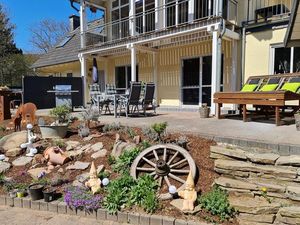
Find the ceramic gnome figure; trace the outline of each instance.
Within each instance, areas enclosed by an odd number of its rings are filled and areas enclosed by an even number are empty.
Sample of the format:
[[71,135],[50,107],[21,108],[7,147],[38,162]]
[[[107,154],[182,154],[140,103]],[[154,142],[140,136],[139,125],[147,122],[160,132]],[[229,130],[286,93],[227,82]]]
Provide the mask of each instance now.
[[90,178],[85,184],[86,187],[90,188],[93,194],[95,194],[100,190],[101,186],[101,181],[97,176],[97,172],[96,168],[94,164],[94,163],[93,161],[91,166],[90,173]]
[[194,180],[192,174],[192,172],[190,171],[186,181],[184,190],[178,192],[178,194],[182,199],[183,197],[183,204],[182,211],[193,211],[194,209],[194,202],[196,201],[197,197],[197,192],[195,191],[195,187]]
[[27,128],[27,136],[28,142],[26,143],[21,144],[21,146],[19,146],[23,149],[26,148],[26,154],[27,152],[26,156],[31,157],[32,157],[38,152],[36,148],[33,145],[34,142],[36,138],[36,136],[33,132],[32,130],[33,128],[32,124],[28,124],[26,128]]

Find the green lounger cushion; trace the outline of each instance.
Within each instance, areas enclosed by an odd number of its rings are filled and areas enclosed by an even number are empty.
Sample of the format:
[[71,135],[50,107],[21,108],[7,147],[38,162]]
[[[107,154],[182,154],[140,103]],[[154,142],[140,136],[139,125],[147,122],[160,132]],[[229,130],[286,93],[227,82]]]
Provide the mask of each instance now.
[[259,90],[264,92],[268,91],[272,91],[276,90],[276,89],[278,86],[278,84],[266,84]]
[[241,90],[241,92],[252,92],[256,89],[258,85],[256,84],[245,84]]
[[285,83],[281,89],[281,90],[290,91],[296,93],[300,87],[300,83],[296,82],[298,83]]

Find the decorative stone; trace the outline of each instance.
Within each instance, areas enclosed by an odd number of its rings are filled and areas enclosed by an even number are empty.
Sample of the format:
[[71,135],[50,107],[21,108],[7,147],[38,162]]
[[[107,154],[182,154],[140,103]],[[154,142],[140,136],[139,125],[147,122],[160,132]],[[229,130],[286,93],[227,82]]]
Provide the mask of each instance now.
[[195,214],[200,211],[201,211],[201,206],[197,206],[193,209],[195,210],[189,211],[184,211],[182,210],[183,202],[185,200],[181,199],[175,199],[171,201],[170,204],[179,210],[185,212],[183,213]]
[[66,150],[69,151],[74,149],[80,145],[80,142],[76,141],[70,141],[72,140],[66,142],[67,147],[66,145]]
[[60,173],[64,173],[64,169],[63,168],[59,168],[61,169],[58,169],[59,174]]
[[27,142],[27,131],[21,131],[19,132],[15,132],[11,134],[5,136],[0,139],[0,148],[4,150],[4,152],[5,152],[11,149],[18,148],[19,148],[21,144]]
[[101,151],[99,150],[103,149],[103,143],[101,142],[99,142],[91,146],[91,149],[96,152],[97,151]]
[[279,157],[277,161],[276,160],[276,165],[283,165],[296,166],[300,166],[300,155],[292,155],[288,156],[283,156]]
[[77,176],[76,179],[77,180],[82,183],[86,182],[88,179],[90,175],[89,173],[84,173],[82,174]]
[[36,154],[33,158],[32,163],[33,165],[38,164],[42,164],[46,163],[47,160],[46,160],[42,154]]
[[12,162],[13,166],[24,166],[30,163],[31,163],[32,159],[32,157],[28,157],[22,156],[16,159]]
[[101,165],[97,167],[97,174],[98,174],[103,171],[105,170],[105,169],[104,165]]
[[90,164],[91,163],[85,162],[76,161],[73,165],[70,165],[65,169],[70,170],[84,170],[88,168]]
[[92,140],[94,138],[91,136],[86,136],[88,137],[84,137],[83,140],[84,141],[86,142]]
[[27,171],[29,174],[33,179],[37,179],[42,172],[45,172],[46,174],[47,168],[48,167],[43,167],[39,168],[31,169]]
[[[275,218],[275,214],[263,214],[257,215],[242,213],[241,212],[238,216],[238,220],[248,221],[255,222],[260,224],[261,223],[267,223],[272,224],[274,222]],[[242,223],[240,222],[240,224],[244,224]]]
[[250,182],[246,180],[244,181],[238,180],[230,178],[222,177],[218,177],[220,178],[215,179],[215,183],[218,185],[225,187],[232,188],[240,189],[251,190],[259,190],[259,187],[257,185],[249,183]]
[[11,166],[11,164],[7,162],[0,162],[0,174],[6,172]]
[[14,157],[18,156],[22,154],[22,149],[18,147],[19,148],[14,148],[10,149],[7,151],[6,151],[5,155],[8,157]]
[[103,150],[100,150],[91,155],[91,158],[95,159],[100,158],[106,157],[107,151],[106,149],[101,149]]
[[141,137],[140,136],[136,136],[133,138],[133,142],[137,145],[141,142]]
[[251,162],[252,162],[264,164],[270,164],[274,165],[276,160],[280,157],[279,155],[270,153],[261,154],[249,153],[248,152],[247,157]]
[[115,157],[116,158],[117,158],[124,152],[122,151],[130,150],[131,150],[131,149],[136,147],[136,144],[132,143],[117,141],[119,142],[116,142],[113,148],[111,155]]
[[79,149],[82,151],[85,151],[89,149],[89,147],[90,149],[92,145],[90,144],[88,144],[83,146]]
[[233,176],[244,177],[249,177],[249,172],[237,171],[228,170],[216,168],[214,169],[217,173],[222,174],[224,174]]
[[287,186],[286,190],[286,194],[288,198],[293,200],[300,201],[300,187],[298,186]]
[[211,146],[210,149],[210,151],[214,153],[223,155],[239,159],[247,159],[245,151],[244,151],[240,149],[231,148],[227,147],[217,146]]
[[280,208],[278,212],[281,216],[286,217],[296,218],[300,218],[300,207],[292,206],[290,207],[286,207]]
[[72,158],[73,159],[78,157],[82,155],[84,151],[80,149],[78,150],[69,151],[65,153],[68,158]]

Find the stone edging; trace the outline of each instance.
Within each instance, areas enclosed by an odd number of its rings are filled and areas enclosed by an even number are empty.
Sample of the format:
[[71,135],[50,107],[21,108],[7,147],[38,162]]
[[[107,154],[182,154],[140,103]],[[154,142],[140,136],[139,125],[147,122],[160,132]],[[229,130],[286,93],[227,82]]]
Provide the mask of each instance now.
[[73,209],[67,206],[65,202],[54,201],[48,203],[43,200],[33,201],[28,197],[22,198],[13,198],[8,196],[0,195],[0,205],[14,207],[36,210],[43,211],[48,211],[54,213],[71,215],[85,217],[104,221],[105,220],[131,224],[136,225],[208,225],[207,223],[201,222],[187,221],[170,217],[163,216],[157,215],[151,215],[135,213],[119,212],[115,215],[110,215],[106,209],[98,209],[97,211],[85,212],[87,211]]

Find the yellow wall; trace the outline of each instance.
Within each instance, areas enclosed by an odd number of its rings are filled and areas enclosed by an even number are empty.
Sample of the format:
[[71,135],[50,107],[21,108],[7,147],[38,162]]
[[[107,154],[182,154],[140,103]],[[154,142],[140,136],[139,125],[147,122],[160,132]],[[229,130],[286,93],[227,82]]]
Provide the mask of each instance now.
[[246,35],[245,61],[245,77],[244,81],[246,81],[250,75],[267,75],[270,73],[269,68],[271,61],[270,53],[272,44],[278,44],[283,43],[286,31],[286,28],[280,28],[278,29],[270,30],[259,32],[253,33]]
[[80,65],[79,60],[78,62],[74,62],[70,63],[62,64],[40,68],[36,70],[36,73],[41,76],[46,76],[50,75],[59,76],[67,76],[67,73],[73,73],[74,78],[75,77],[79,77],[80,75]]

